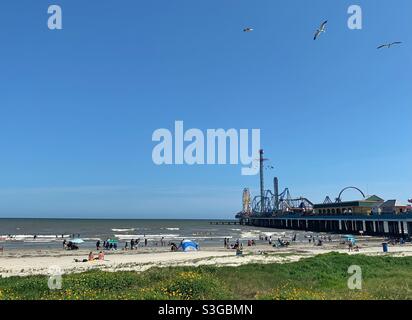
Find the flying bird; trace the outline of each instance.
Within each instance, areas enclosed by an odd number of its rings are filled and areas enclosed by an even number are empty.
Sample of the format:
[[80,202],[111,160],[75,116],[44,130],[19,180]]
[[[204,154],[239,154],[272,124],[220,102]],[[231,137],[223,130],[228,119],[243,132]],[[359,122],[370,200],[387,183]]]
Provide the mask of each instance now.
[[248,28],[244,28],[243,31],[246,32],[251,32],[255,29],[249,27]]
[[394,42],[386,44],[383,44],[378,47],[377,48],[377,49],[381,49],[386,47],[386,48],[390,49],[388,48],[391,48],[391,46],[403,43],[401,42],[397,41],[399,42]]
[[326,25],[328,21],[326,21],[328,20],[324,21],[316,31],[316,32],[314,36],[314,40],[316,40],[320,35],[322,33],[326,32]]

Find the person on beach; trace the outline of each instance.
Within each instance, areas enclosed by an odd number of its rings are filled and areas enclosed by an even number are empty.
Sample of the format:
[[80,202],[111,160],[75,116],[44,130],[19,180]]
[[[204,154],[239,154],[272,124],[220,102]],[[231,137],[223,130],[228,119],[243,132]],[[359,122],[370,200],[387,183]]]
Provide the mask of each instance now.
[[94,259],[94,257],[93,252],[90,252],[88,256],[88,261],[93,261]]
[[104,261],[104,256],[105,258],[104,253],[105,252],[100,251],[98,255],[98,260],[100,261]]
[[131,245],[130,246],[132,251],[134,248],[135,243],[134,239],[131,239]]
[[63,249],[66,249],[66,242],[67,242],[65,238],[63,241]]
[[96,249],[97,251],[100,250],[100,241],[99,239],[96,243]]
[[126,240],[124,250],[127,251],[128,249],[128,243]]
[[148,244],[148,242],[147,237],[146,239],[145,237],[144,244],[146,248]]

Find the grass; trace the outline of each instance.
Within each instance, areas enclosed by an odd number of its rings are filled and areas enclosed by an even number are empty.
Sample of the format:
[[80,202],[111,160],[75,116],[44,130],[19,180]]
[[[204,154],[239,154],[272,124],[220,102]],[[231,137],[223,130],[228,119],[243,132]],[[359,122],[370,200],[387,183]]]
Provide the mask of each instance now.
[[[214,266],[154,268],[141,273],[133,272],[114,272],[92,271],[79,274],[63,275],[62,290],[49,290],[47,283],[48,278],[44,276],[15,277],[0,279],[0,300],[39,299],[63,299],[74,300],[107,299],[166,299],[189,300],[209,299],[213,300],[224,299],[317,300],[338,299],[412,299],[412,257],[368,256],[331,253],[286,264],[253,264],[236,267],[212,267]],[[349,290],[347,284],[349,276],[348,269],[352,264],[362,267],[362,290]]]

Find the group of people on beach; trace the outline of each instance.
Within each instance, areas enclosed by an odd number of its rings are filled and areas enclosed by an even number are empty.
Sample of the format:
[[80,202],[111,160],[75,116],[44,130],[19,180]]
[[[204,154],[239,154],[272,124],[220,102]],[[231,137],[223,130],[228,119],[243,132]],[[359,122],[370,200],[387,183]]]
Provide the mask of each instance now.
[[63,241],[63,249],[68,250],[78,250],[79,248],[76,244],[71,241],[67,241],[65,238]]
[[[142,241],[142,246],[147,247],[149,244],[148,239],[145,237],[143,241],[140,238],[136,239],[131,239],[129,243],[127,240],[124,244],[123,250],[125,251],[132,250],[136,250]],[[118,249],[118,245],[116,241],[111,241],[110,239],[103,241],[102,245],[100,240],[97,240],[96,245],[96,250],[102,250],[100,249],[109,250],[116,250]],[[166,246],[171,246],[171,250],[173,251],[177,251],[178,246],[177,248],[176,244],[170,242],[166,242],[165,238],[161,237],[160,241],[160,245],[162,247]],[[159,243],[157,242],[152,243],[156,246],[158,247]],[[172,250],[175,248],[177,250]]]
[[234,244],[230,244],[230,239],[228,238],[224,238],[224,248],[229,249],[243,249],[243,245],[238,238]]
[[332,238],[330,234],[327,238],[327,236],[317,236],[316,238],[312,236],[309,236],[308,241],[310,243],[312,243],[312,241],[315,246],[322,246],[324,241],[325,242],[328,241],[328,242],[332,242]]
[[81,263],[87,262],[100,261],[104,261],[105,259],[105,255],[103,251],[100,251],[97,256],[94,255],[92,251],[90,251],[87,259],[81,259],[83,260],[78,259],[74,259],[75,262],[83,262]]
[[96,245],[96,250],[101,250],[102,247],[105,250],[117,250],[117,242],[113,241],[110,241],[110,239],[106,239],[108,240],[104,240],[102,246],[100,240],[97,240]]

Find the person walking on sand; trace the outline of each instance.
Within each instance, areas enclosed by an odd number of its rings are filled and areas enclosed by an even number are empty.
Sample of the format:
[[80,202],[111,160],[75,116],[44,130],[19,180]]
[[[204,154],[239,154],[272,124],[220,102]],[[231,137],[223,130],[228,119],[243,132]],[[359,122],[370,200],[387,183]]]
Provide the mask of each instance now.
[[144,243],[145,247],[147,247],[148,242],[147,238],[145,238]]
[[100,240],[97,240],[96,245],[96,250],[99,251],[100,249]]

